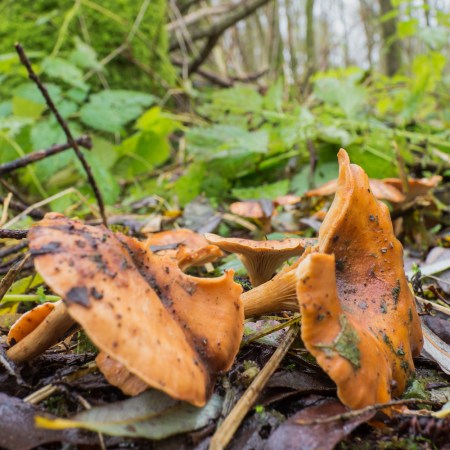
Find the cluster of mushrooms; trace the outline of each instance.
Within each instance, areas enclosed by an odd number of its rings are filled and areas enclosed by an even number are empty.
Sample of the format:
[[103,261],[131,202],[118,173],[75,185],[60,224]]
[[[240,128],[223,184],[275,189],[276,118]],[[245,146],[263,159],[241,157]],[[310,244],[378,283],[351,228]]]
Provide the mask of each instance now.
[[[100,227],[89,226],[55,213],[49,214],[29,231],[29,240],[36,268],[50,288],[64,299],[56,304],[42,305],[25,314],[10,330],[8,357],[17,362],[28,361],[59,341],[72,328],[80,326],[99,349],[97,365],[108,381],[130,395],[135,395],[151,387],[162,390],[175,398],[200,406],[205,404],[212,392],[216,376],[231,367],[239,349],[245,318],[280,311],[299,311],[301,315],[301,338],[305,346],[336,384],[340,401],[352,409],[387,401],[403,392],[414,367],[412,357],[419,354],[423,343],[420,322],[403,269],[402,245],[394,236],[388,208],[373,196],[367,175],[359,166],[351,164],[345,150],[338,153],[340,170],[335,198],[320,230],[318,240],[288,239],[281,241],[254,241],[221,237],[211,234],[200,236],[188,230],[157,233],[144,242]],[[213,261],[222,255],[222,251],[237,253],[247,270],[254,289],[244,293],[240,285],[234,282],[232,270],[217,278],[197,278],[184,273],[189,267]],[[292,257],[299,258],[276,273],[281,264]]]

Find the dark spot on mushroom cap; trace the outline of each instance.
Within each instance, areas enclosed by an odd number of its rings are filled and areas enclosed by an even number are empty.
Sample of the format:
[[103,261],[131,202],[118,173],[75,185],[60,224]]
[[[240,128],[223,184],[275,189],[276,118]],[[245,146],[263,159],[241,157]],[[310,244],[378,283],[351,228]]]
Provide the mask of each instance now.
[[88,295],[88,291],[86,287],[82,286],[83,287],[75,287],[70,289],[65,295],[64,299],[68,304],[73,303],[81,305],[87,308],[90,307],[89,297]]

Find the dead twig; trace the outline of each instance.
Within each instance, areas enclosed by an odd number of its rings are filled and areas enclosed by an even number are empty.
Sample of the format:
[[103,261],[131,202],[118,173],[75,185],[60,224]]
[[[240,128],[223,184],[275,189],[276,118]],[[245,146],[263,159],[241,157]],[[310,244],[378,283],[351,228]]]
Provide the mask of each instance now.
[[283,341],[271,357],[268,362],[255,378],[244,394],[239,400],[231,412],[216,431],[211,440],[209,450],[221,450],[225,448],[231,439],[249,410],[253,405],[262,390],[272,375],[278,367],[283,358],[286,354],[295,338],[297,337],[299,329],[297,325],[290,326],[290,328]]
[[[11,172],[20,168],[27,166],[27,165],[57,154],[62,152],[68,149],[73,148],[69,142],[64,144],[58,144],[44,150],[40,150],[30,153],[23,157],[0,165],[0,175]],[[88,135],[84,135],[74,141],[78,143],[77,144],[87,149],[92,149],[92,141]]]
[[24,258],[13,265],[9,270],[5,276],[1,279],[0,284],[0,301],[9,289],[24,266],[26,262],[27,262],[31,255],[27,253]]
[[415,398],[413,399],[407,399],[395,400],[382,404],[371,405],[363,408],[332,416],[320,419],[308,420],[297,420],[296,423],[303,426],[309,426],[328,423],[336,421],[346,421],[367,413],[380,411],[393,406],[419,405],[441,406],[443,403],[434,401]]
[[29,77],[36,85],[45,99],[47,105],[64,131],[68,142],[75,152],[85,171],[89,182],[95,195],[104,226],[107,227],[107,221],[105,213],[105,209],[103,199],[90,167],[85,157],[81,151],[77,143],[74,139],[68,126],[56,107],[47,89],[34,71],[28,58],[22,46],[18,43],[16,43],[15,47],[21,61],[27,70]]
[[22,240],[19,244],[8,246],[4,248],[0,249],[0,259],[2,259],[5,257],[18,252],[23,249],[27,247],[28,247],[28,240]]
[[27,238],[28,230],[18,230],[0,229],[0,239],[14,239],[18,240]]

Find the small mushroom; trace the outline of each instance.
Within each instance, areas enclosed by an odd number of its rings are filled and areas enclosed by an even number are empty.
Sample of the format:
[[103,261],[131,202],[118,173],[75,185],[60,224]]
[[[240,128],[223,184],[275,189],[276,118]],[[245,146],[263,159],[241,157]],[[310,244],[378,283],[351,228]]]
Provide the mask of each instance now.
[[170,230],[152,234],[145,243],[149,247],[151,251],[161,256],[164,255],[172,257],[177,260],[182,271],[186,270],[190,267],[197,266],[201,266],[214,261],[223,255],[218,246],[210,245],[203,236],[189,229],[182,229]]
[[243,327],[243,309],[240,299],[241,287],[233,281],[233,272],[229,271],[219,278],[195,278],[182,273],[175,258],[155,255],[145,244],[132,238],[113,233],[103,227],[93,227],[57,214],[47,214],[45,218],[29,231],[30,248],[35,257],[36,268],[50,287],[63,298],[70,316],[77,321],[99,349],[149,386],[162,390],[172,396],[199,406],[204,405],[211,392],[215,375],[230,368],[239,348]]
[[296,289],[297,281],[296,269],[300,263],[313,251],[313,247],[308,247],[302,255],[291,265],[287,265],[270,280],[242,294],[241,299],[243,303],[246,317],[257,316],[268,313],[272,313],[284,311],[299,311],[299,308]]
[[25,313],[11,326],[7,338],[7,344],[11,346],[19,342],[28,335],[42,323],[48,315],[52,312],[55,307],[54,303],[47,302],[39,305]]
[[46,303],[38,306],[24,314],[18,319],[11,329],[8,335],[7,342],[11,346],[6,352],[9,359],[17,363],[25,362],[39,355],[49,348],[61,341],[64,335],[68,334],[76,329],[76,323],[68,314],[67,309],[62,301],[58,301],[53,304]]
[[291,238],[280,241],[274,240],[258,241],[236,238],[223,238],[214,234],[208,233],[204,236],[210,243],[216,245],[225,251],[237,254],[247,270],[251,282],[254,287],[258,286],[272,278],[277,268],[285,261],[292,257],[301,255],[307,247],[314,244],[316,240],[303,238]]

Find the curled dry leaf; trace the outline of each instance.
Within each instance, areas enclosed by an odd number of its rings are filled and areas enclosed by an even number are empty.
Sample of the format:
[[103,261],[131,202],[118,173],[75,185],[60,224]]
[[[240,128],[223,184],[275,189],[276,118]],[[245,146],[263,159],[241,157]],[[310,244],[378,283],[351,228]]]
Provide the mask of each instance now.
[[238,350],[243,328],[243,309],[239,298],[242,288],[234,282],[231,271],[218,278],[203,279],[189,276],[181,271],[175,259],[167,256],[159,256],[149,250],[148,246],[132,238],[113,233],[103,227],[94,227],[70,220],[58,214],[49,214],[30,231],[30,248],[35,257],[35,266],[49,286],[63,298],[69,313],[83,328],[96,346],[148,385],[161,390],[176,398],[185,400],[199,406],[204,405],[210,394],[215,374],[230,367]]
[[306,248],[317,242],[313,239],[301,238],[291,238],[280,241],[274,240],[258,241],[236,238],[223,238],[214,234],[208,233],[204,235],[209,242],[218,246],[223,250],[231,253],[235,253],[241,260],[247,270],[251,283],[255,287],[271,279],[278,267],[285,261],[292,257],[301,255]]
[[[371,179],[369,181],[371,190],[376,198],[382,200],[386,200],[392,203],[401,203],[405,201],[406,197],[399,188],[391,183],[387,183],[385,180]],[[305,195],[308,197],[314,197],[319,196],[319,197],[332,195],[336,192],[338,185],[338,179],[336,179],[328,182],[316,189],[308,191]],[[401,186],[401,180],[398,179],[400,183]]]
[[391,186],[395,188],[401,192],[406,195],[406,201],[410,201],[417,197],[426,195],[433,189],[442,181],[442,177],[438,175],[434,175],[429,178],[414,179],[408,178],[408,192],[406,193],[404,192],[402,180],[398,178],[387,178],[382,181],[387,185]]
[[[352,360],[341,356],[331,348],[315,346],[318,336],[305,334],[305,343],[314,354],[323,356],[324,368],[337,383],[341,401],[353,408],[389,399],[392,391],[396,396],[403,392],[408,378],[414,368],[412,356],[420,353],[423,343],[420,321],[404,274],[402,248],[400,242],[395,238],[387,206],[376,200],[371,191],[367,175],[359,166],[351,164],[345,151],[341,150],[338,155],[340,168],[338,189],[333,203],[319,233],[319,252],[335,255],[337,289],[333,289],[334,279],[327,283],[330,289],[326,293],[318,281],[334,278],[332,262],[324,255],[312,255],[299,265],[297,274],[300,279],[297,290],[302,313],[308,309],[315,311],[316,317],[310,316],[317,328],[324,328],[326,339],[321,341],[329,346],[336,345],[335,339],[354,341]],[[362,383],[350,383],[351,378],[342,376],[341,367],[354,371],[356,375],[363,372],[363,359],[371,352],[374,359],[370,366],[375,384],[367,383],[368,378],[362,378]],[[331,369],[325,362],[331,356],[336,359],[336,367]],[[358,347],[361,351],[358,364],[357,351]],[[339,306],[346,314],[339,313]],[[365,342],[363,354],[361,345]],[[369,400],[375,393],[376,397]]]
[[217,246],[209,244],[207,240],[201,235],[189,229],[170,230],[152,234],[144,244],[149,246],[151,251],[161,256],[169,256],[174,258],[178,261],[180,268],[184,271],[193,266],[200,266],[214,261],[224,255]]

